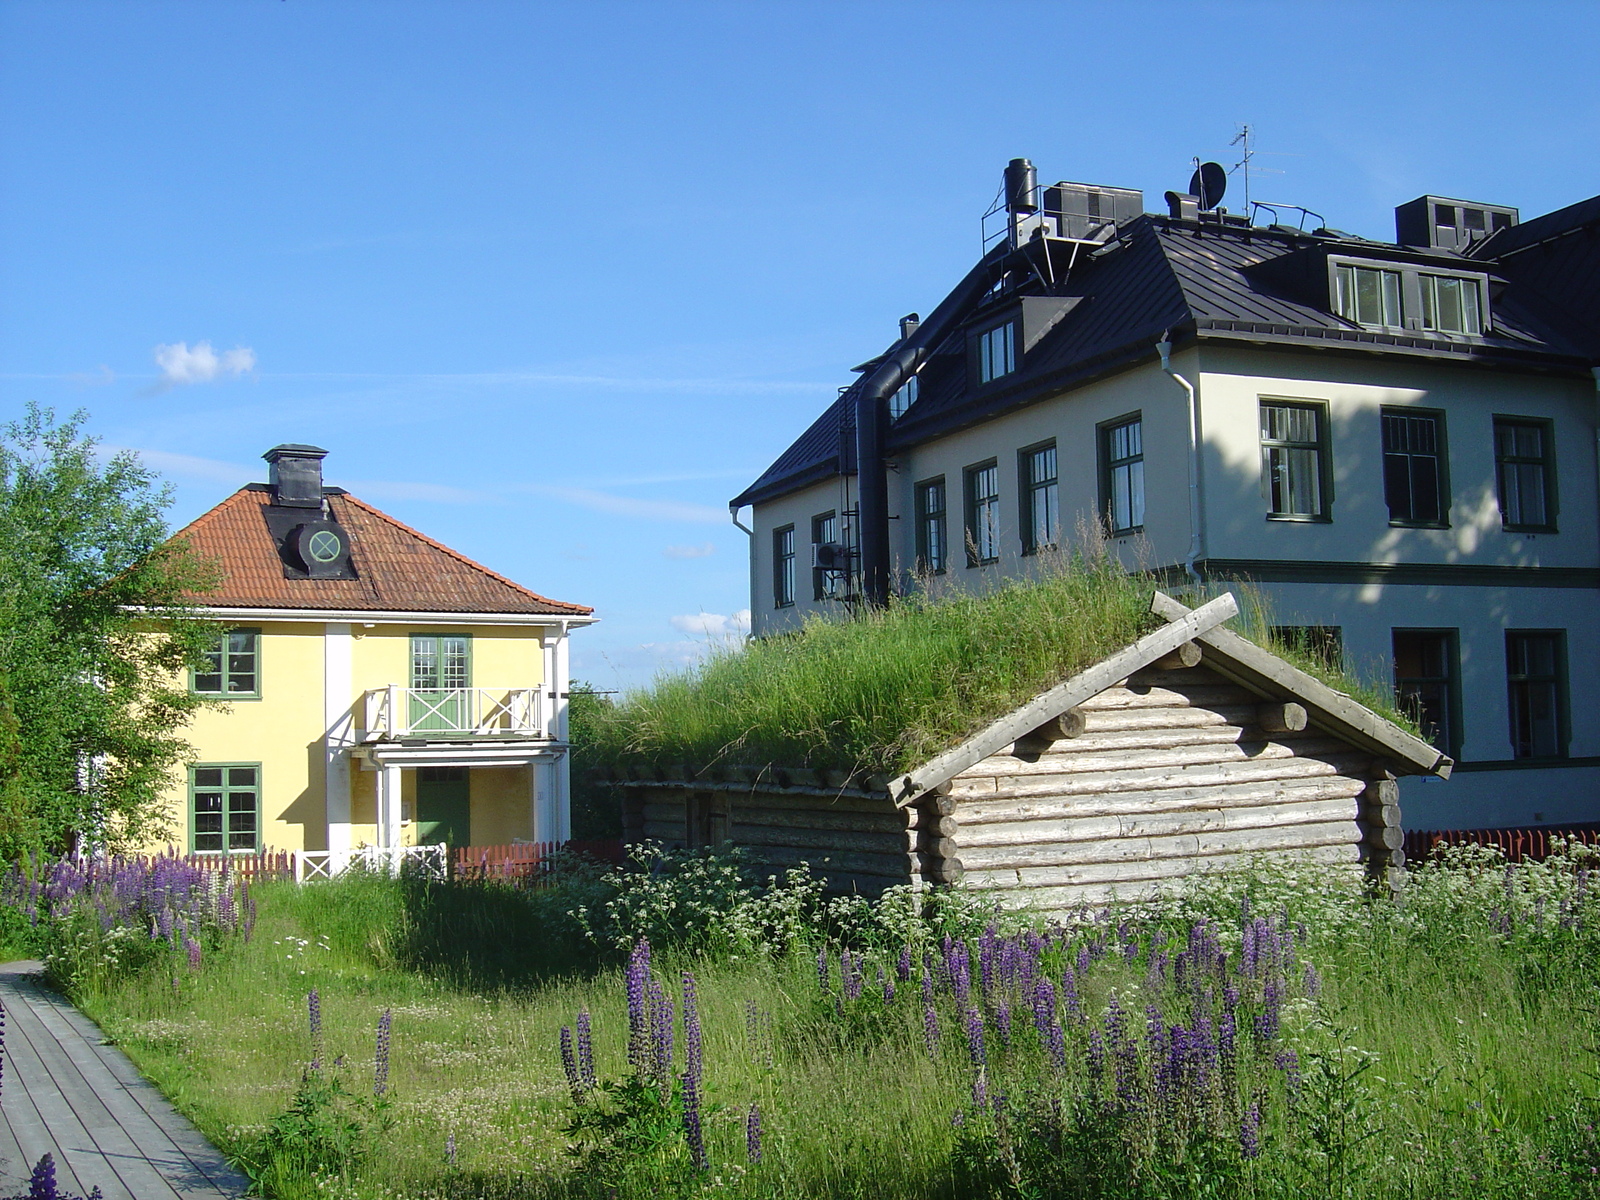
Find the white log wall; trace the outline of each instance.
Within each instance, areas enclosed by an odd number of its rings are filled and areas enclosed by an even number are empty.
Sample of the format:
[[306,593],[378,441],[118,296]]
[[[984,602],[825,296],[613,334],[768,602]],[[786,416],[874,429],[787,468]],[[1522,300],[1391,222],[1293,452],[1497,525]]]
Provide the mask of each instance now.
[[1357,865],[1364,831],[1359,799],[1375,766],[1370,757],[1312,728],[1300,733],[1266,733],[1255,723],[1262,698],[1201,668],[1142,672],[1082,704],[1084,731],[1041,748],[1022,742],[964,771],[952,781],[958,851],[968,887],[997,892],[997,898],[1049,910],[1096,904],[1111,897],[1146,898],[1195,873],[1233,868],[1262,855],[1291,854],[1304,859]]

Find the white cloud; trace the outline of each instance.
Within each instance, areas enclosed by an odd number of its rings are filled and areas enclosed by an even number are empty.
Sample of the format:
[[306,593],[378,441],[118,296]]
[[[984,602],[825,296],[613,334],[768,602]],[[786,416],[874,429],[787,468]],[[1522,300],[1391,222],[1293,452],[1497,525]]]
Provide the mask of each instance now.
[[426,482],[368,480],[364,481],[341,481],[341,485],[362,498],[375,498],[387,501],[421,501],[448,504],[492,504],[503,503],[500,497],[489,492],[454,487]]
[[751,615],[750,610],[744,609],[729,615],[702,612],[697,614],[675,615],[669,618],[670,625],[681,633],[713,640],[726,641],[741,639],[749,633]]
[[217,353],[208,341],[200,341],[192,348],[185,342],[157,345],[154,349],[154,359],[162,371],[158,386],[167,387],[209,382],[224,376],[238,376],[254,369],[258,363],[253,349],[241,347]]
[[670,559],[686,560],[707,557],[715,553],[715,547],[713,543],[708,542],[698,545],[668,545],[663,550],[663,556]]

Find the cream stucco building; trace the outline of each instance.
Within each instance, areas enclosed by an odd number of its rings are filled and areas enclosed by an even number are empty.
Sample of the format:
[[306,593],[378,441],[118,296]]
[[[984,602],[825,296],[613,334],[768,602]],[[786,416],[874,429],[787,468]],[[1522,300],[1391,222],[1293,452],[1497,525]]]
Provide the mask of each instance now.
[[756,634],[782,631],[808,612],[839,612],[898,590],[951,584],[972,589],[1032,570],[1084,526],[1100,529],[1123,560],[1196,581],[1254,580],[1281,621],[1370,677],[1388,678],[1457,767],[1453,778],[1406,781],[1407,825],[1452,828],[1600,821],[1600,486],[1596,486],[1597,370],[1600,365],[1600,198],[1521,223],[1515,209],[1427,196],[1398,208],[1396,241],[1376,243],[1310,222],[1264,224],[1169,192],[1167,215],[1145,214],[1140,192],[1071,183],[1035,188],[1030,164],[1018,159],[1008,171],[1002,225],[981,261],[927,319],[905,318],[900,337],[731,507],[751,507],[751,606]]

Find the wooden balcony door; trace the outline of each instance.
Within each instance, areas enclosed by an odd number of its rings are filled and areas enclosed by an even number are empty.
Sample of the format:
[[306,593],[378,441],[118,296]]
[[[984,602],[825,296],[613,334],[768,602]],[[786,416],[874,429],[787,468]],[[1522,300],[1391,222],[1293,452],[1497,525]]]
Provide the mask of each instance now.
[[411,666],[409,728],[414,731],[433,732],[464,731],[470,716],[468,690],[470,686],[470,638],[465,635],[437,635],[415,634],[411,636]]
[[470,845],[470,788],[468,767],[425,767],[418,769],[416,781],[416,842],[420,845],[435,845],[444,841],[453,847]]

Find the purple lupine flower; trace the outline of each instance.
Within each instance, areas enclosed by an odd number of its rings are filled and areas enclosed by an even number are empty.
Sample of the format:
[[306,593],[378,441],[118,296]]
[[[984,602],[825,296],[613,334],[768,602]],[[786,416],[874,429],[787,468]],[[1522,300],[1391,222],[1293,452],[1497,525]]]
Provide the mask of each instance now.
[[55,1163],[52,1154],[46,1152],[36,1164],[30,1177],[28,1196],[28,1200],[66,1200],[58,1190]]
[[696,1170],[706,1170],[707,1163],[700,1109],[703,1072],[702,1030],[698,1011],[696,982],[693,975],[687,971],[682,974],[682,994],[686,1069],[682,1078],[683,1120],[686,1140]]
[[970,997],[971,989],[970,960],[968,949],[965,943],[957,941],[954,945],[948,957],[949,973],[951,990],[958,1004],[965,1006]]
[[1000,1037],[1002,1046],[1009,1047],[1011,1038],[1012,1020],[1012,1013],[1010,1005],[1007,999],[1002,997],[1001,1002],[993,1014],[995,1027]]
[[457,1159],[457,1146],[454,1132],[453,1130],[447,1135],[445,1157],[447,1166],[452,1168],[456,1165]]
[[591,1020],[587,1009],[582,1009],[576,1017],[576,1063],[579,1080],[585,1092],[594,1090],[597,1086],[597,1080],[593,1058]]
[[307,996],[308,1016],[312,1054],[310,1069],[313,1073],[320,1070],[322,1054],[322,1020],[319,990],[313,987]]
[[1041,978],[1034,984],[1031,1000],[1031,1006],[1035,1027],[1040,1036],[1044,1037],[1049,1026],[1053,1022],[1056,1012],[1056,995],[1054,985],[1046,978]]
[[1258,1040],[1269,1041],[1276,1037],[1281,1025],[1282,985],[1278,979],[1268,979],[1263,988],[1262,1010],[1254,1017],[1253,1028]]
[[1046,1045],[1055,1068],[1059,1071],[1064,1071],[1066,1067],[1066,1053],[1064,1033],[1061,1024],[1057,1021],[1051,1020],[1045,1034]]
[[1284,1073],[1288,1098],[1291,1105],[1298,1101],[1301,1081],[1299,1055],[1293,1050],[1284,1050],[1275,1055],[1274,1067]]
[[1237,1062],[1236,1040],[1237,1034],[1237,1024],[1233,1012],[1225,1010],[1218,1024],[1218,1057],[1221,1070],[1226,1074],[1231,1075],[1235,1069]]
[[1261,1120],[1259,1101],[1252,1101],[1241,1120],[1239,1135],[1241,1153],[1242,1157],[1248,1160],[1257,1158],[1261,1152],[1259,1132]]
[[982,1016],[976,1008],[968,1006],[963,1018],[963,1024],[967,1039],[970,1063],[974,1072],[972,1088],[974,1105],[981,1108],[984,1104],[987,1093],[986,1069],[987,1057]]
[[652,1054],[651,1077],[664,1094],[669,1088],[673,1072],[674,1054],[674,1012],[672,1002],[661,985],[653,981],[648,985]]
[[747,1160],[752,1165],[759,1164],[762,1159],[762,1147],[761,1140],[762,1132],[760,1112],[756,1103],[752,1102],[747,1112],[745,1124]]
[[992,922],[984,930],[979,940],[979,978],[981,994],[986,998],[990,996],[994,987],[997,964],[998,935]]
[[574,1051],[572,1031],[569,1026],[562,1026],[559,1035],[560,1052],[564,1071],[574,1104],[581,1103],[584,1098],[584,1093]]
[[859,958],[852,956],[847,950],[841,953],[841,986],[845,1000],[853,1002],[860,998],[864,983],[864,976]]
[[629,1021],[628,1060],[632,1072],[636,1078],[642,1078],[648,1070],[650,1043],[650,1015],[647,1003],[647,988],[649,981],[650,948],[647,940],[641,938],[631,953],[625,975],[625,982]]
[[1086,943],[1079,950],[1075,960],[1075,967],[1076,973],[1079,978],[1086,976],[1092,964],[1092,956],[1089,947]]
[[374,1095],[381,1097],[387,1093],[390,1064],[390,1052],[392,1017],[392,1010],[385,1008],[378,1021],[374,1073]]
[[878,969],[878,980],[883,1000],[886,1005],[893,1003],[896,992],[895,983],[893,977],[886,973],[885,969],[880,965]]
[[912,954],[910,946],[906,945],[902,949],[898,957],[896,965],[896,974],[899,982],[906,983],[911,980],[912,972]]
[[692,1164],[696,1170],[704,1171],[708,1166],[700,1108],[699,1085],[691,1086],[686,1073],[682,1096],[682,1116],[686,1143],[690,1151]]
[[202,952],[199,942],[189,937],[185,937],[184,943],[187,954],[188,964],[191,970],[197,972],[201,969],[202,961]]
[[1321,977],[1315,966],[1311,963],[1307,962],[1304,967],[1304,992],[1307,998],[1314,999],[1319,995],[1321,988]]
[[818,951],[816,962],[819,987],[824,994],[828,994],[831,988],[830,979],[830,963],[827,949],[824,947]]
[[1098,1029],[1090,1029],[1087,1046],[1087,1064],[1092,1088],[1097,1090],[1104,1073],[1105,1048],[1103,1039]]

